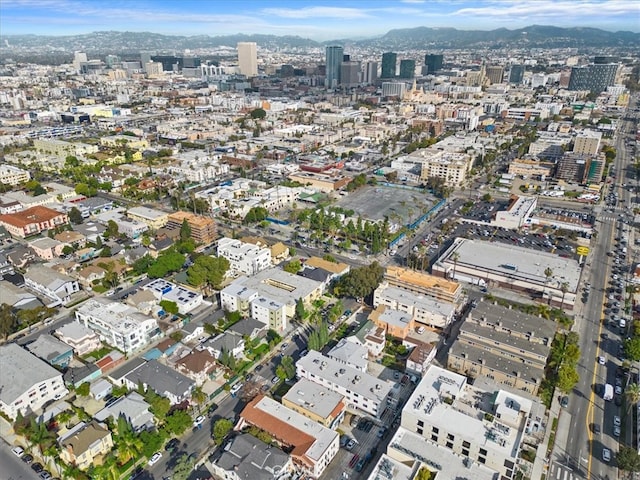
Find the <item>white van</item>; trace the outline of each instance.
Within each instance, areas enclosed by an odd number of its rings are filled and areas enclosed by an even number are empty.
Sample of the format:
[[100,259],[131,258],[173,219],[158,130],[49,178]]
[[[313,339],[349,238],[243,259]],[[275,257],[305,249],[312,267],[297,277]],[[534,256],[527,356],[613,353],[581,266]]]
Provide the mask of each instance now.
[[622,328],[626,328],[626,320],[624,319],[620,319],[619,322],[619,328],[624,329]]

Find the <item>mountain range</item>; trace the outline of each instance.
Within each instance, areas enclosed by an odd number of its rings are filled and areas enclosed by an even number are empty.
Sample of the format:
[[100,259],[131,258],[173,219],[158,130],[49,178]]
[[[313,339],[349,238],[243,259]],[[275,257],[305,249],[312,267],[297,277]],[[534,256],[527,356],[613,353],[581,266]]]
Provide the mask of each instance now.
[[60,36],[24,35],[0,35],[3,56],[29,51],[33,53],[85,51],[89,53],[132,53],[142,51],[155,51],[162,52],[218,48],[225,47],[235,48],[238,41],[252,41],[264,48],[288,50],[318,48],[328,44],[344,44],[362,47],[370,47],[388,50],[468,48],[473,47],[483,48],[584,47],[637,47],[640,43],[640,33],[624,31],[612,32],[594,28],[583,27],[565,28],[560,27],[532,25],[528,27],[511,30],[503,28],[488,31],[422,27],[392,30],[379,37],[355,40],[344,39],[327,42],[318,42],[297,36],[247,35],[242,34],[221,36],[198,35],[193,36],[166,35],[147,32],[132,32],[102,31],[79,35]]

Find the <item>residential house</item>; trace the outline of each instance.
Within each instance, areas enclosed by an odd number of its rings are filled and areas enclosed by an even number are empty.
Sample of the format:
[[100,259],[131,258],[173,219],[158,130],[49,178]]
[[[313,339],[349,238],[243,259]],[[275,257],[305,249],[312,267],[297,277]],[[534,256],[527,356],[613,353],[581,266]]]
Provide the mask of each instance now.
[[124,384],[131,389],[135,389],[141,384],[145,389],[150,388],[159,395],[169,399],[172,405],[178,404],[191,397],[191,392],[196,383],[191,379],[171,368],[158,362],[157,360],[151,360],[144,363],[127,374],[124,378]]
[[[90,384],[90,395],[96,400],[101,400],[113,392],[113,385],[106,379],[102,378],[95,381]],[[102,421],[101,419],[96,418],[97,420]]]
[[59,443],[61,447],[60,457],[65,463],[76,466],[81,469],[85,470],[97,463],[96,459],[105,455],[110,452],[113,447],[113,442],[111,433],[107,426],[92,420],[90,423],[81,422],[59,439]]
[[79,283],[86,289],[89,290],[94,285],[105,277],[107,272],[103,268],[93,265],[89,265],[78,272],[77,275]]
[[26,348],[32,353],[53,366],[66,367],[70,362],[73,356],[73,348],[67,344],[48,334],[41,334],[32,342],[26,345]]
[[62,252],[65,244],[57,240],[52,239],[48,237],[42,237],[29,242],[28,245],[38,257],[44,260],[51,260],[62,255]]
[[154,416],[149,410],[150,406],[138,392],[133,391],[111,403],[106,406],[95,415],[96,420],[103,422],[109,417],[115,422],[121,417],[125,418],[135,433],[154,428]]
[[[194,349],[188,355],[184,356],[174,363],[175,368],[180,372],[194,381],[197,386],[201,386],[206,380],[214,378],[219,366],[219,364],[207,349],[202,350]],[[220,372],[222,372],[222,368],[219,368]]]
[[46,230],[52,229],[67,224],[69,220],[67,215],[56,210],[43,206],[34,206],[21,211],[0,215],[0,225],[7,229],[10,234],[17,237],[24,238],[36,235]]
[[73,321],[58,328],[54,333],[55,336],[63,342],[73,348],[76,355],[83,356],[102,347],[99,337],[94,331],[77,321]]
[[208,350],[215,359],[219,359],[224,351],[236,358],[241,358],[244,353],[245,343],[243,337],[232,332],[226,331],[203,343],[203,347]]
[[27,310],[43,306],[42,302],[34,294],[23,288],[18,287],[8,281],[0,280],[1,302],[10,306],[17,310]]

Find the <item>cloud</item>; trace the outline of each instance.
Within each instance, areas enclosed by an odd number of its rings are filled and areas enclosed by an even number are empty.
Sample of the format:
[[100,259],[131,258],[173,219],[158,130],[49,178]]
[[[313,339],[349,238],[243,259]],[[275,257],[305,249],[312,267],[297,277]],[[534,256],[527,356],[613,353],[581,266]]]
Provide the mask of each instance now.
[[522,2],[509,1],[493,2],[484,6],[464,8],[453,11],[451,15],[460,16],[509,17],[525,18],[530,17],[574,17],[578,16],[585,17],[595,16],[599,17],[615,15],[637,15],[640,11],[637,1],[621,0],[600,2],[594,1],[558,1],[540,0],[542,1]]
[[336,7],[327,7],[319,6],[317,7],[306,7],[298,9],[286,8],[267,8],[262,10],[262,13],[278,17],[287,18],[303,19],[312,18],[328,18],[345,19],[366,18],[370,16],[365,11],[356,8]]

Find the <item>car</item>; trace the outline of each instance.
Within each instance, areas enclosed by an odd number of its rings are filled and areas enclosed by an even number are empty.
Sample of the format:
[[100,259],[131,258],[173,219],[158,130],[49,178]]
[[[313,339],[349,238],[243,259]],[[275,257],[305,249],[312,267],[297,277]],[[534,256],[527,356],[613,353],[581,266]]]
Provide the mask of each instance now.
[[280,378],[278,376],[274,376],[271,381],[272,385],[273,383],[274,385],[279,383],[280,382]]
[[346,449],[350,451],[351,450],[355,447],[356,443],[356,440],[354,439],[350,439],[346,446]]
[[285,342],[285,343],[282,344],[280,348],[283,352],[289,345],[289,344]]
[[24,463],[29,464],[33,461],[33,456],[29,454],[27,454],[23,456],[22,455],[21,459]]
[[199,415],[194,421],[193,423],[194,427],[199,427],[204,423],[205,419],[206,418],[202,415]]
[[615,386],[615,387],[614,391],[616,395],[622,395],[622,393],[623,391],[621,386]]
[[383,438],[386,432],[386,428],[384,427],[383,427],[378,430],[377,435],[378,438]]
[[41,464],[36,462],[31,464],[31,468],[34,472],[38,473],[42,472],[44,468],[43,467]]
[[54,400],[58,400],[62,399],[65,395],[65,393],[63,392],[57,392],[54,396]]
[[614,426],[613,430],[613,434],[615,437],[619,437],[621,433],[621,428],[618,426]]
[[261,364],[257,366],[256,365],[255,371],[259,372],[265,367]]
[[172,438],[174,439],[169,440],[165,446],[165,451],[170,452],[172,452],[178,448],[180,444],[180,440],[176,438]]
[[249,373],[245,375],[245,381],[251,381],[254,377],[255,376],[251,373]]
[[357,472],[361,472],[363,469],[365,465],[365,459],[363,458],[361,458],[357,463],[355,467],[355,469]]
[[425,328],[424,326],[420,326],[417,330],[417,333],[420,334],[424,333],[425,332]]
[[17,446],[12,449],[12,453],[18,457],[20,457],[24,454],[24,450],[21,446]]
[[604,356],[599,356],[598,359],[598,363],[601,365],[605,365],[606,361]]
[[52,476],[48,471],[44,470],[40,473],[39,477],[43,480],[49,480],[53,477]]
[[157,452],[152,455],[153,456],[149,459],[148,464],[150,466],[152,466],[158,462],[162,457],[162,453],[161,452]]
[[595,423],[592,425],[593,433],[599,435],[601,432],[601,428],[599,424]]
[[614,416],[614,426],[618,426],[618,428],[621,424],[621,418],[618,416]]
[[300,352],[300,357],[303,357],[307,355],[309,350],[305,349]]
[[400,377],[400,372],[396,371],[394,371],[393,376],[394,379],[399,379]]
[[611,459],[611,451],[607,448],[603,448],[602,453],[602,459],[603,461],[608,463]]
[[270,388],[271,387],[267,384],[263,384],[261,388],[261,391],[265,392],[269,390]]
[[560,401],[560,403],[561,407],[566,408],[568,407],[569,401],[569,397],[567,396],[563,396]]

